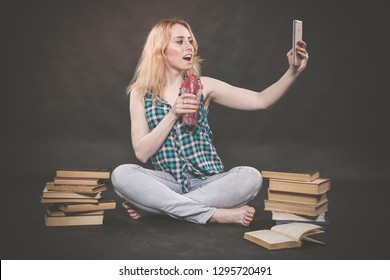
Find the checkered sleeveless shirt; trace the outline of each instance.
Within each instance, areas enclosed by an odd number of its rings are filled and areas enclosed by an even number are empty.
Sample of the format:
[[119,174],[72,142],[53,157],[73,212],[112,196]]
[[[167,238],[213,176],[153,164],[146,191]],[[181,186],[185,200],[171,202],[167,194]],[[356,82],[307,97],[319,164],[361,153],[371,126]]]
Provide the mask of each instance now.
[[[189,191],[189,180],[186,173],[190,172],[197,177],[204,179],[210,175],[221,173],[224,167],[212,143],[213,135],[207,117],[208,111],[205,107],[203,95],[202,97],[199,112],[198,126],[195,129],[191,130],[182,125],[181,117],[177,120],[168,136],[159,151],[150,158],[156,170],[165,171],[171,174],[177,181],[185,194]],[[158,98],[154,101],[148,92],[144,98],[145,109],[147,121],[151,130],[155,128],[165,116],[172,108],[169,103]]]

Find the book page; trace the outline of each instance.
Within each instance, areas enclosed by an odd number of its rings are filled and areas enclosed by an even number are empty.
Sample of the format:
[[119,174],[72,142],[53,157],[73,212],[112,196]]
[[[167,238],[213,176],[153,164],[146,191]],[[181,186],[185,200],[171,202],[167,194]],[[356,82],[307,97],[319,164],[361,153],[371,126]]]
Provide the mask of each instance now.
[[316,243],[323,244],[325,245],[325,243],[321,241],[311,238],[307,236],[306,236],[301,239],[309,241]]
[[299,240],[304,234],[310,231],[318,229],[321,229],[321,226],[315,225],[308,223],[297,223],[293,223],[278,225],[277,225],[271,228],[271,230],[289,236],[295,240]]
[[281,233],[269,230],[258,230],[260,231],[251,232],[251,235],[266,242],[270,244],[275,244],[288,241],[297,241]]
[[317,229],[319,230],[314,230],[309,232],[304,235],[305,237],[308,236],[321,233],[322,233],[326,232],[322,230]]

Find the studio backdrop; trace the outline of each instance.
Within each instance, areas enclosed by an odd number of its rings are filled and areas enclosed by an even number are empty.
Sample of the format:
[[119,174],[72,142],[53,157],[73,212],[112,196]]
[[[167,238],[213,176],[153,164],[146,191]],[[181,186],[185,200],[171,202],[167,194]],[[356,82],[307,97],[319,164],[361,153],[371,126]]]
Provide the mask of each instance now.
[[125,90],[133,75],[147,35],[152,26],[161,19],[179,17],[189,22],[199,43],[199,53],[203,60],[201,74],[219,79],[236,86],[261,91],[281,77],[288,67],[286,53],[291,49],[292,21],[297,18],[303,21],[303,38],[307,43],[310,56],[308,67],[284,97],[270,110],[247,112],[234,110],[211,104],[209,118],[214,134],[214,142],[227,169],[239,165],[250,165],[260,169],[274,165],[319,168],[324,175],[337,179],[362,178],[384,174],[388,167],[387,107],[389,103],[386,72],[388,65],[384,63],[386,47],[382,41],[385,31],[386,1],[373,1],[370,7],[351,1],[170,1],[123,1],[8,1],[2,8],[2,71],[1,80],[3,137],[2,142],[2,169],[5,175],[12,177],[18,174],[50,177],[58,167],[69,166],[104,167],[111,169],[122,163],[139,163],[135,158],[130,139],[129,102]]

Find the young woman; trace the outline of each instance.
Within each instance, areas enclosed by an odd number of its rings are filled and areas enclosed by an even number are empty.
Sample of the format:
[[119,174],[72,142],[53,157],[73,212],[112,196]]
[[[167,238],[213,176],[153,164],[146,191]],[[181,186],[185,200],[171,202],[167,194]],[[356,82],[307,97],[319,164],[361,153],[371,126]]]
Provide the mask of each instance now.
[[[147,39],[133,79],[128,88],[130,99],[131,137],[136,157],[145,164],[150,158],[156,170],[150,170],[134,164],[122,164],[112,172],[112,183],[117,194],[126,201],[123,204],[131,218],[137,219],[148,213],[163,214],[201,224],[210,223],[233,223],[248,226],[253,219],[255,209],[246,204],[256,196],[262,185],[261,172],[251,167],[240,166],[227,171],[223,171],[223,165],[212,143],[212,132],[207,119],[208,107],[211,102],[241,110],[254,110],[267,109],[283,96],[301,72],[305,69],[308,59],[305,42],[299,41],[296,49],[301,59],[300,66],[292,66],[292,50],[287,53],[289,68],[279,80],[261,92],[257,92],[233,86],[219,80],[203,76],[199,78],[203,86],[203,96],[199,102],[191,93],[181,92],[181,83],[191,70],[196,76],[200,76],[200,60],[197,54],[198,44],[188,22],[177,19],[159,21],[152,29]],[[199,111],[198,126],[190,131],[182,124],[182,115]]]

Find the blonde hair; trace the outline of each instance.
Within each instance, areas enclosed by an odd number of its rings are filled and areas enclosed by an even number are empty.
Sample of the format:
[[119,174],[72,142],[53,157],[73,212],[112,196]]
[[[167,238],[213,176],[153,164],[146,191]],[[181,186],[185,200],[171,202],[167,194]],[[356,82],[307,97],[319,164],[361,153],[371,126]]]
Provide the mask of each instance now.
[[155,25],[151,30],[147,38],[134,75],[126,91],[128,95],[134,90],[143,95],[148,92],[152,94],[153,99],[157,97],[157,96],[162,97],[164,88],[166,84],[166,79],[164,74],[166,63],[165,51],[170,41],[171,31],[172,26],[176,24],[180,24],[187,28],[193,39],[194,55],[192,70],[195,75],[200,76],[200,65],[201,59],[197,55],[198,45],[190,26],[186,21],[176,18],[170,19],[162,20]]

